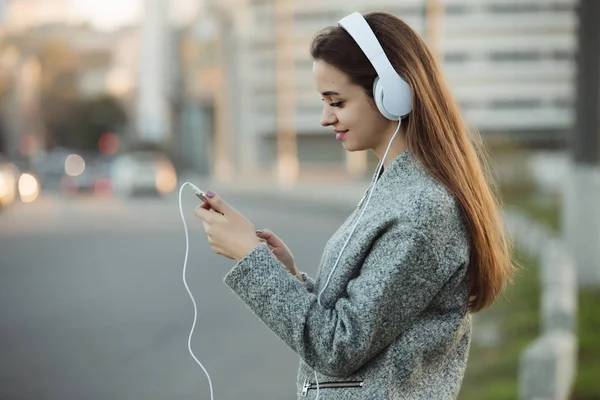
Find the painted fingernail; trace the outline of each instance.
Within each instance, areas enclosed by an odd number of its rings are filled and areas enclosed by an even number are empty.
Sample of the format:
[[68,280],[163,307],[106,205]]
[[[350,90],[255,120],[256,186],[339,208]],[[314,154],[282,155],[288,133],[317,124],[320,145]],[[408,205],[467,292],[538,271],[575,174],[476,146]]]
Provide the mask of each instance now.
[[215,194],[211,191],[207,191],[206,194],[206,196],[212,199],[213,197],[214,199]]
[[257,231],[256,229],[256,233],[263,233],[263,230],[262,229],[258,229]]

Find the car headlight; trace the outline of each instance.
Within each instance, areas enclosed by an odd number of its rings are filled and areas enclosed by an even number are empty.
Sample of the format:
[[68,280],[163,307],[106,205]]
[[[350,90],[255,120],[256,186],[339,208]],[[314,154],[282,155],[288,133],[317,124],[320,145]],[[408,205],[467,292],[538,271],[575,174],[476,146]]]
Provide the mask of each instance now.
[[36,200],[39,195],[39,184],[37,179],[32,175],[28,173],[23,173],[20,177],[18,183],[18,189],[21,200],[26,203],[32,202]]
[[8,194],[8,187],[2,174],[1,172],[0,174],[0,199]]

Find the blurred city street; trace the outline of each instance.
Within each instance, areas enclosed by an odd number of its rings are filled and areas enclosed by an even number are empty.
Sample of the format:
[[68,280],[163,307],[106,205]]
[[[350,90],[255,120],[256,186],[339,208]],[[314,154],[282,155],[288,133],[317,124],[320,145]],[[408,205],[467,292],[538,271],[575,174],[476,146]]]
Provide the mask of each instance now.
[[[351,62],[329,63],[328,56],[315,54],[317,39],[343,33],[335,26],[352,13],[388,12],[401,31],[421,37],[431,57],[409,57],[414,40],[383,41],[392,67],[411,87],[413,103],[429,107],[427,91],[436,85],[433,72],[418,74],[432,58],[439,69],[441,87],[453,96],[442,109],[413,111],[405,131],[411,152],[434,143],[466,143],[463,136],[485,145],[477,152],[504,215],[518,273],[489,309],[473,315],[472,342],[458,400],[600,400],[600,311],[600,74],[600,0],[438,0],[310,1],[278,0],[0,0],[0,400],[117,400],[210,399],[209,381],[188,351],[188,338],[194,317],[193,305],[182,280],[186,244],[179,206],[179,190],[185,181],[218,194],[249,218],[257,229],[270,228],[286,242],[301,269],[314,277],[326,242],[364,196],[380,159],[373,145],[387,133],[364,120],[344,104],[357,104],[345,90],[320,84],[315,62],[341,67],[362,62],[360,84],[374,107],[372,85],[380,74],[362,55]],[[298,358],[222,282],[236,262],[214,254],[194,210],[199,201],[188,186],[183,192],[183,209],[190,233],[187,279],[199,309],[192,347],[212,378],[215,400],[295,399]],[[430,141],[435,121],[451,121],[455,105],[465,125]],[[438,174],[449,174],[466,151],[444,161],[425,151]],[[359,146],[349,145],[344,133],[358,130],[357,138],[375,138]],[[354,54],[347,42],[333,53]]]
[[[0,214],[0,354],[0,399],[210,399],[208,380],[187,351],[187,340],[193,318],[193,307],[182,281],[185,240],[176,194],[167,198],[105,199],[95,197],[67,199],[52,195],[42,195],[35,203],[17,204]],[[199,312],[193,343],[194,352],[211,375],[216,399],[281,399],[294,397],[298,358],[260,323],[221,281],[234,263],[212,253],[199,220],[192,215],[197,202],[189,192],[184,192],[183,201],[191,242],[188,266],[188,283],[196,299]],[[257,227],[268,227],[281,236],[292,250],[300,267],[314,275],[325,242],[344,218],[344,211],[319,210],[309,207],[292,212],[288,208],[237,196],[226,199],[252,220]]]

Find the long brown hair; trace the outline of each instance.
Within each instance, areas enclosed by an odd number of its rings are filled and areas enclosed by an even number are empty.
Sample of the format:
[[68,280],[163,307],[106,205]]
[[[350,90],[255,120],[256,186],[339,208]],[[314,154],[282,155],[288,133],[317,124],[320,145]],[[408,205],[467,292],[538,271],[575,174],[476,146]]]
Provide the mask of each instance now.
[[[448,89],[432,55],[419,35],[400,19],[390,14],[382,12],[375,12],[364,15],[395,69],[411,86],[413,93],[413,108],[410,115],[402,121],[409,152],[417,157],[425,169],[454,195],[462,209],[469,234],[470,246],[470,261],[468,271],[469,307],[472,312],[480,311],[491,305],[511,276],[514,268],[512,263],[510,246],[504,231],[503,222],[499,212],[499,204],[489,172],[480,135],[469,131],[462,119],[457,104]],[[372,89],[376,71],[360,48],[346,31],[339,27],[328,27],[315,37],[311,46],[311,56],[316,60],[321,60],[335,67],[349,76],[350,82],[361,86],[372,99]]]

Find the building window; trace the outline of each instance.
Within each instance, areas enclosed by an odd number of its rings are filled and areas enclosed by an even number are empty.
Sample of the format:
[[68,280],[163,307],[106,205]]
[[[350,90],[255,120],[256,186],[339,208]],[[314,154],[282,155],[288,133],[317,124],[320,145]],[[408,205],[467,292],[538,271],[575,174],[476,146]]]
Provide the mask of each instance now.
[[463,63],[469,60],[469,56],[467,53],[461,52],[448,52],[444,54],[444,62],[451,63]]
[[553,4],[548,6],[548,7],[551,11],[558,12],[570,12],[574,11],[574,5],[569,3],[555,3]]
[[571,61],[575,59],[575,57],[573,51],[563,50],[556,50],[551,53],[551,57],[553,60],[566,61]]
[[487,9],[492,13],[501,14],[510,14],[527,13],[536,12],[540,11],[540,4],[522,3],[509,3],[507,4],[494,4],[488,5]]
[[506,100],[492,100],[490,103],[490,108],[495,109],[539,109],[542,104],[541,100],[537,99],[508,99]]
[[538,61],[542,59],[542,54],[538,51],[499,51],[495,52],[491,52],[489,55],[490,60],[497,62],[503,62],[510,61],[508,62]]
[[459,100],[458,103],[460,109],[465,111],[470,109],[474,109],[481,105],[480,103],[471,100],[467,101],[463,100]]
[[533,3],[518,2],[512,3],[503,3],[491,4],[487,6],[487,10],[491,13],[498,14],[509,14],[530,13],[534,13],[543,11],[547,11],[560,13],[573,10],[573,4],[561,2],[552,3],[548,2],[539,4]]
[[445,13],[448,15],[463,15],[468,13],[469,12],[469,8],[465,5],[447,5],[445,9]]
[[574,106],[574,102],[572,98],[570,98],[561,97],[553,100],[552,104],[558,108],[564,109],[568,109],[573,107]]

